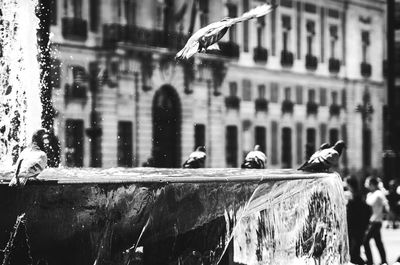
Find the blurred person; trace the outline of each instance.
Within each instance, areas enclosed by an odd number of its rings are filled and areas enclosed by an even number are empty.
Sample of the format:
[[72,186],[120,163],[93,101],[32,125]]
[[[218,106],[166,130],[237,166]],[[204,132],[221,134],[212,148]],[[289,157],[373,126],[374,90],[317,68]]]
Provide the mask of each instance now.
[[46,131],[43,137],[44,139],[44,148],[47,155],[48,160],[47,165],[48,163],[48,167],[58,167],[60,163],[60,142],[58,138],[55,134],[53,129],[51,129]]
[[367,260],[367,265],[373,265],[373,260],[369,241],[373,238],[380,255],[381,259],[381,264],[387,264],[386,258],[386,254],[381,237],[381,230],[384,213],[388,208],[388,203],[386,198],[383,192],[379,188],[379,180],[375,177],[368,177],[365,182],[365,186],[369,191],[366,198],[366,202],[372,209],[372,214],[369,220],[369,224],[366,232],[364,238],[363,243]]
[[348,235],[349,239],[350,261],[354,264],[360,265],[361,264],[365,264],[365,262],[360,256],[360,249],[363,242],[363,238],[366,231],[368,227],[369,221],[371,214],[371,209],[364,201],[361,196],[359,184],[355,176],[351,176],[346,178],[344,183],[345,195],[347,202],[346,208],[347,210]]
[[[386,197],[387,197],[388,202],[390,210],[389,213],[389,221],[391,224],[393,229],[397,229],[397,225],[396,222],[399,216],[400,212],[400,195],[397,190],[398,186],[395,180],[390,180],[389,185],[388,193]],[[390,225],[389,223],[388,228]]]

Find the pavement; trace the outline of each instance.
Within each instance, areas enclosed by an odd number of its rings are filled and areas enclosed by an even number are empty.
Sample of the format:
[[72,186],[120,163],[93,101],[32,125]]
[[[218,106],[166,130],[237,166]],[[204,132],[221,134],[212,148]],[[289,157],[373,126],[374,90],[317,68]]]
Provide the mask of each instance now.
[[[387,228],[385,222],[381,231],[382,233],[382,239],[386,252],[387,257],[388,265],[390,265],[394,264],[397,258],[400,257],[400,228],[395,229]],[[380,264],[380,257],[374,242],[372,239],[370,242],[373,255],[374,263],[376,264]],[[365,254],[363,257],[365,260]],[[363,254],[363,249],[361,251]]]

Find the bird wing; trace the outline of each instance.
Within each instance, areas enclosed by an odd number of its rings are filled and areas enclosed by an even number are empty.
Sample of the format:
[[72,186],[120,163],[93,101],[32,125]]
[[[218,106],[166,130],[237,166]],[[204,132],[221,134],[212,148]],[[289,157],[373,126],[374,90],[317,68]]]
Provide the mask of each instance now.
[[311,156],[309,160],[302,165],[300,166],[298,170],[303,170],[308,171],[306,170],[319,171],[326,170],[333,166],[335,166],[338,164],[339,156],[338,152],[332,148],[328,148],[326,149],[318,150]]
[[30,149],[25,151],[21,152],[21,159],[23,160],[21,164],[20,171],[18,177],[21,178],[28,178],[35,177],[45,169],[47,165],[47,156],[43,151]]
[[191,164],[202,161],[203,159],[203,162],[206,158],[206,153],[204,152],[199,151],[195,151],[190,154],[188,159],[184,162],[183,167],[186,168],[186,167],[190,167]]
[[254,158],[261,160],[264,164],[266,161],[266,156],[263,152],[259,151],[250,151],[247,155],[245,159],[245,160],[256,159]]
[[231,20],[230,21],[229,27],[235,24],[255,18],[264,16],[276,9],[277,5],[265,4],[264,4],[250,10],[247,12],[243,14],[240,17],[234,18]]

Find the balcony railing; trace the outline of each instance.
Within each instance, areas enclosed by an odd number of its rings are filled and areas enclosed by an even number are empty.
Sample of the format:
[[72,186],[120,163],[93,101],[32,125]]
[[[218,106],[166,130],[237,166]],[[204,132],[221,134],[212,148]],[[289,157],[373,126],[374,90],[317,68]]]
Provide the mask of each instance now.
[[334,58],[330,58],[329,61],[329,72],[334,73],[338,73],[340,70],[340,62],[341,64],[340,60]]
[[369,63],[363,62],[361,64],[361,75],[366,78],[370,77],[371,75],[372,70],[372,66]]
[[311,54],[307,54],[306,57],[306,64],[305,62],[306,69],[311,70],[316,70],[318,65],[318,61],[317,57]]
[[268,103],[269,103],[267,99],[263,98],[259,98],[255,100],[255,108],[256,112],[258,112],[262,111],[267,112],[268,110]]
[[118,42],[122,42],[140,45],[144,45],[158,47],[162,47],[177,50],[181,49],[185,44],[187,40],[187,36],[181,33],[171,32],[168,34],[161,30],[156,30],[143,28],[132,25],[108,24],[103,25],[103,43],[107,46],[111,46]]
[[74,40],[83,41],[87,39],[87,21],[79,18],[73,18],[65,17],[63,18],[62,19],[62,34],[65,39],[69,39]]
[[240,54],[240,50],[239,45],[233,42],[219,42],[220,51],[214,51],[211,53],[217,54],[233,59],[238,59]]
[[255,47],[253,50],[253,58],[255,62],[266,63],[268,59],[268,51],[267,49],[260,46],[259,47]]
[[307,102],[306,108],[307,114],[308,115],[313,115],[311,114],[316,115],[318,112],[318,104],[314,102]]
[[293,53],[290,52],[286,50],[282,50],[281,53],[281,65],[285,67],[291,67],[293,64]]
[[65,94],[64,94],[66,101],[79,99],[80,100],[86,100],[87,98],[87,87],[83,85],[76,83],[71,84],[73,85],[67,84],[65,86]]
[[340,114],[341,109],[340,105],[336,104],[331,104],[329,110],[331,116],[339,116]]
[[236,96],[229,96],[225,98],[225,104],[227,108],[234,109],[239,109],[240,107],[240,99]]
[[290,100],[284,100],[282,103],[282,113],[293,113],[294,105],[294,103]]

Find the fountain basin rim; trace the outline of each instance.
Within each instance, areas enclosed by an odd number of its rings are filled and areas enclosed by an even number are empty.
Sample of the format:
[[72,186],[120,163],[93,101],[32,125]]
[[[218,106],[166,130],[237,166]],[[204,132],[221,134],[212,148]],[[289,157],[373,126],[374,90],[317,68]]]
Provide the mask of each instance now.
[[[32,180],[27,183],[31,185],[72,185],[105,184],[161,184],[163,185],[175,183],[247,183],[251,182],[258,183],[262,183],[272,181],[282,181],[323,178],[334,175],[339,176],[337,172],[329,172],[315,173],[292,170],[266,169],[226,169],[221,168],[217,169],[213,168],[203,169],[182,169],[148,168],[134,168],[124,169],[120,168],[108,169],[68,168],[53,168],[44,170],[38,177],[38,180]],[[0,172],[0,184],[8,184],[13,174],[9,172],[7,174]]]

